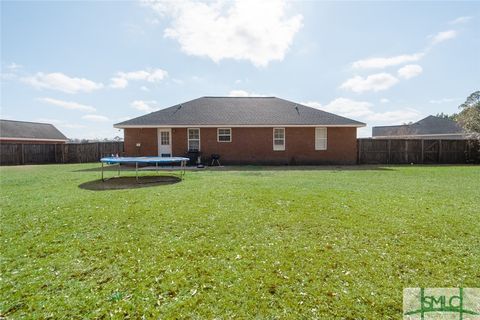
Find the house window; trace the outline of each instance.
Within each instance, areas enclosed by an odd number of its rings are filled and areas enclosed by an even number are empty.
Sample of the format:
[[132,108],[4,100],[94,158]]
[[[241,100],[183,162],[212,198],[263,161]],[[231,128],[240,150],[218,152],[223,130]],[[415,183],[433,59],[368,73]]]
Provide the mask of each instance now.
[[285,150],[285,128],[274,128],[273,131],[273,150],[276,151],[281,151]]
[[321,128],[315,128],[315,150],[327,150],[327,128],[323,127]]
[[200,151],[200,129],[196,128],[189,128],[187,133],[188,135],[188,151],[192,151],[195,152]]
[[217,131],[217,142],[231,142],[232,140],[231,128],[218,128]]

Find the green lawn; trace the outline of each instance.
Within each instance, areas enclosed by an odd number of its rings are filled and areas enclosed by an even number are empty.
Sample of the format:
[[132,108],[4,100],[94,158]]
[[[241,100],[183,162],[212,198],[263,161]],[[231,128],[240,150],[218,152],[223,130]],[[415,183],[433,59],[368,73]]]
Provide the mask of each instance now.
[[272,170],[253,167],[235,171],[212,171],[188,172],[184,181],[175,184],[125,190],[93,191],[78,188],[80,184],[99,178],[99,172],[85,170],[98,164],[1,167],[1,239],[0,314],[8,318],[53,318],[76,319],[109,318],[124,319],[157,318],[284,319],[301,318],[340,319],[400,319],[402,312],[402,291],[404,287],[480,287],[480,166],[404,166],[351,170]]

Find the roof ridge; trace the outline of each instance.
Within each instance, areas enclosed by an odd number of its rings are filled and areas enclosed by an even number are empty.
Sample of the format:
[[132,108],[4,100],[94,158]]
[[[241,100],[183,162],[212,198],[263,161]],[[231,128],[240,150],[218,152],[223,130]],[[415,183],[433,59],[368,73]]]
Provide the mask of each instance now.
[[272,96],[204,96],[201,98],[276,98],[278,97]]

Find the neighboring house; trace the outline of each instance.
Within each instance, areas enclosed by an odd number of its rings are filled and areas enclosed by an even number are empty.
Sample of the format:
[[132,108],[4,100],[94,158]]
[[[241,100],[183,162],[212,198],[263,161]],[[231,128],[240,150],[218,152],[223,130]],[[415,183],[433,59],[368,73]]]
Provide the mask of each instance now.
[[219,154],[221,163],[242,164],[356,164],[357,142],[356,138],[357,128],[365,126],[363,123],[289,101],[273,97],[202,97],[114,125],[114,127],[124,129],[125,154],[133,156],[183,156],[190,152],[200,152],[203,161],[208,162],[212,154]]
[[432,116],[431,115],[415,123],[406,125],[386,126],[378,126],[372,128],[372,137],[379,139],[465,139],[466,137],[465,133],[461,127],[454,121],[449,119]]
[[25,143],[38,144],[51,143],[62,144],[69,140],[58,130],[58,129],[51,124],[9,120],[0,120],[0,143]]

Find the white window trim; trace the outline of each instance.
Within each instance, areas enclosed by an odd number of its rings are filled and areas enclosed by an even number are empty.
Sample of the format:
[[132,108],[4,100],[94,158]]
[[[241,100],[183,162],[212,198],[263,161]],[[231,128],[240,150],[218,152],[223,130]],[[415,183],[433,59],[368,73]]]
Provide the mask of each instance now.
[[[200,128],[187,128],[187,148],[189,152],[190,150],[190,144],[189,131],[192,130],[198,130],[198,146],[198,151],[202,150],[201,149],[201,132]],[[196,139],[192,139],[192,141],[195,140],[196,142]]]
[[[315,142],[315,150],[319,151],[323,151],[327,150],[328,146],[328,128],[326,127],[316,127],[315,130],[315,135],[314,140],[315,138],[314,144]],[[325,136],[323,139],[323,137],[321,138],[317,137],[317,129],[324,129],[325,131]],[[325,140],[325,147],[323,148],[317,145],[317,140],[321,140]]]
[[[276,151],[285,151],[286,139],[286,133],[285,128],[277,127],[278,128],[273,128],[272,134],[273,140],[272,139],[273,146],[273,150]],[[281,146],[275,145],[275,130],[280,130],[278,129],[283,130],[283,145]]]
[[[230,128],[217,128],[217,142],[222,143],[227,143],[232,142],[232,129]],[[229,130],[230,134],[229,135],[230,139],[227,141],[220,141],[219,136],[220,138],[220,130]]]

